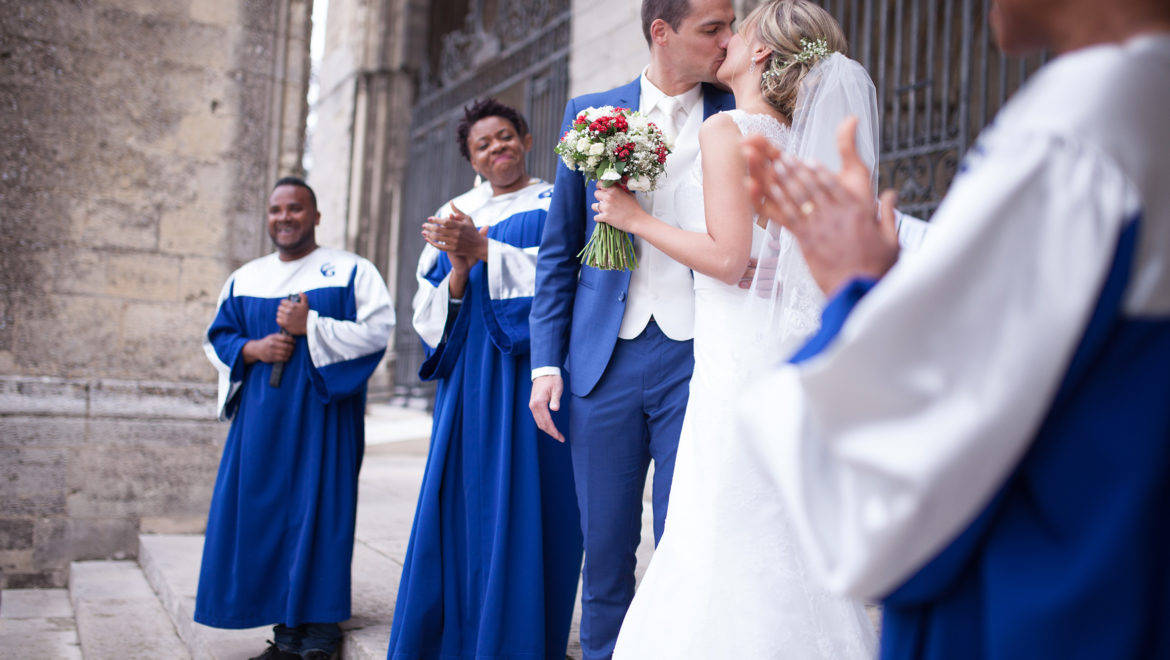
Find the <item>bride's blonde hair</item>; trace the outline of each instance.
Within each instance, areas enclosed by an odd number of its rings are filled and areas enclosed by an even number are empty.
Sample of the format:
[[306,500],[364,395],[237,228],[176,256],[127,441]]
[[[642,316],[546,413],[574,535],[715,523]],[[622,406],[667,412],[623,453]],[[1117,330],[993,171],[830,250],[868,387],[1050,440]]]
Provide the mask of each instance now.
[[742,22],[740,30],[745,37],[750,36],[771,49],[772,53],[764,62],[761,90],[766,101],[791,123],[801,81],[820,57],[799,57],[803,51],[821,42],[827,51],[847,55],[848,45],[845,36],[836,20],[823,8],[806,0],[773,0],[757,7]]

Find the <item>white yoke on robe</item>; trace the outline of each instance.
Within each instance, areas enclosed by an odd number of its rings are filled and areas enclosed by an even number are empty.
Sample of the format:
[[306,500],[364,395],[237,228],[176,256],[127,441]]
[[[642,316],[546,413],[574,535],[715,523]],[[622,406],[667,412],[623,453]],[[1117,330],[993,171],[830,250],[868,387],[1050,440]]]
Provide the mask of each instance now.
[[[445,204],[435,213],[435,217],[448,217],[452,212],[452,205],[471,217],[476,227],[490,227],[516,214],[536,209],[547,210],[553,186],[533,177],[526,187],[518,191],[493,196],[490,182],[485,182]],[[449,272],[437,286],[425,278],[434,267],[440,254],[439,249],[427,244],[421,253],[416,271],[418,289],[413,300],[413,326],[425,343],[433,349],[441,342],[448,319],[448,311],[452,302],[449,293]],[[493,300],[533,297],[535,270],[538,247],[521,248],[489,238],[487,263],[489,294]]]

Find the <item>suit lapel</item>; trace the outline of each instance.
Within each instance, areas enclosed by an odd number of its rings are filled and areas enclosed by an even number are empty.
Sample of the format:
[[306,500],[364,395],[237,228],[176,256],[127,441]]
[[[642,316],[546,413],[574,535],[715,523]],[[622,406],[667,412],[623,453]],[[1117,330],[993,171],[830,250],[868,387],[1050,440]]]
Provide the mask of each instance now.
[[640,80],[640,76],[631,82],[614,90],[615,94],[615,100],[613,104],[616,107],[622,107],[637,111],[640,109],[640,99],[641,95]]
[[735,105],[733,95],[707,83],[703,83],[702,89],[704,108],[704,120],[714,114],[727,110],[734,109]]

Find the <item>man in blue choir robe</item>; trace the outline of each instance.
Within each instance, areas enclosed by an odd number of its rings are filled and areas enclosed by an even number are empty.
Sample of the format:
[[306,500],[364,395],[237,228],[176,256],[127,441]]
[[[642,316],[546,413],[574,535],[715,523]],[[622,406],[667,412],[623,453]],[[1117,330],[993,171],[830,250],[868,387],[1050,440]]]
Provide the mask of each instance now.
[[884,198],[882,222],[877,222],[868,176],[852,152],[850,123],[840,132],[844,167],[838,176],[782,158],[755,140],[744,147],[753,167],[749,187],[762,213],[792,229],[821,288],[831,295],[821,331],[791,361],[755,384],[742,407],[744,438],[773,473],[806,550],[819,573],[838,591],[884,599],[883,658],[1170,658],[1170,319],[1170,138],[1165,123],[1170,102],[1170,4],[1162,0],[996,0],[990,12],[998,43],[1010,54],[1046,49],[1056,54],[1000,112],[966,158],[919,251],[898,257],[890,232],[893,195]]
[[354,254],[316,246],[314,230],[320,219],[313,191],[300,179],[289,177],[278,181],[269,197],[267,228],[277,252],[247,263],[230,276],[220,295],[217,313],[205,337],[204,350],[219,372],[219,419],[231,421],[209,513],[195,613],[196,622],[219,628],[247,628],[275,623],[275,640],[260,657],[266,660],[331,658],[342,637],[337,623],[350,618],[350,576],[359,471],[363,455],[366,381],[381,360],[395,322],[392,302],[382,277],[370,262]]

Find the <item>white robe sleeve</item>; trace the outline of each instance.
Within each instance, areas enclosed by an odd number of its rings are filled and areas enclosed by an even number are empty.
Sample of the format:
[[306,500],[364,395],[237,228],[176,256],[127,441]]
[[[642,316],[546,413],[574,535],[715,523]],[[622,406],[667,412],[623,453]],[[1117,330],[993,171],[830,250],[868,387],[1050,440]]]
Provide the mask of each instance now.
[[910,251],[918,249],[925,237],[929,228],[929,224],[921,219],[901,212],[895,209],[896,227],[899,245],[903,251]]
[[450,271],[436,287],[425,276],[435,266],[441,252],[429,244],[423,247],[416,270],[417,290],[412,302],[413,314],[413,327],[422,340],[433,349],[441,343],[446,325],[450,301],[449,286]]
[[1050,136],[1020,135],[991,144],[1002,148],[973,159],[974,167],[959,178],[935,217],[926,246],[907,254],[858,305],[827,349],[798,366],[785,365],[757,382],[744,394],[740,417],[742,437],[780,489],[811,563],[832,590],[860,597],[883,597],[931,559],[979,514],[1023,455],[1050,405],[1097,300],[1125,220],[1140,208],[1136,190],[1111,160]]
[[[203,341],[203,348],[207,357],[216,369],[218,374],[217,401],[217,411],[216,416],[219,421],[228,421],[232,418],[228,413],[228,405],[238,393],[243,384],[242,380],[232,380],[232,367],[221,360],[210,339],[209,333],[205,331]],[[217,300],[217,317],[232,288],[235,273],[224,284]]]
[[394,307],[385,283],[375,267],[366,258],[357,260],[354,286],[356,302],[356,319],[352,321],[323,317],[310,309],[307,327],[307,342],[312,363],[317,369],[333,364],[373,354],[386,348],[396,322]]
[[488,275],[489,297],[494,300],[501,300],[519,298],[530,298],[534,295],[536,264],[539,247],[521,248],[489,238],[488,247]]

